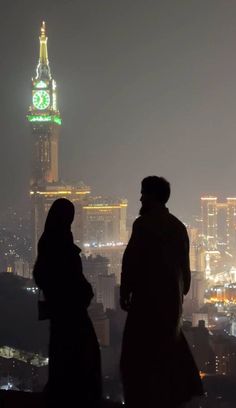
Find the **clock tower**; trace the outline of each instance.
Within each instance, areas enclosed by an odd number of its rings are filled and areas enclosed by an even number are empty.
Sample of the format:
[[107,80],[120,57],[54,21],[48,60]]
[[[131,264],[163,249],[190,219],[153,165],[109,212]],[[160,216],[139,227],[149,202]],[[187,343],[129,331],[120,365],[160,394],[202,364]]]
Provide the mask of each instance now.
[[73,232],[75,240],[79,243],[82,242],[83,226],[82,227],[83,218],[82,213],[83,205],[87,205],[90,194],[90,188],[82,183],[75,185],[66,183],[59,179],[58,174],[58,155],[59,133],[61,125],[61,118],[57,106],[57,88],[55,80],[52,77],[48,58],[47,41],[45,22],[43,22],[41,27],[40,38],[39,36],[40,46],[39,59],[35,76],[32,80],[32,94],[31,105],[28,112],[27,118],[30,124],[33,141],[32,174],[30,184],[31,220],[32,242],[32,262],[37,254],[37,247],[38,241],[43,231],[46,217],[49,209],[54,201],[61,197],[68,198],[74,203],[76,211],[76,216],[73,225]]
[[32,81],[32,102],[28,113],[27,118],[31,125],[33,140],[33,160],[31,183],[32,188],[42,187],[50,183],[54,183],[58,182],[58,141],[61,122],[60,114],[57,108],[57,88],[55,80],[52,78],[49,64],[47,46],[47,42],[45,22],[42,22],[41,31],[39,39],[40,43],[39,61],[36,70],[36,74]]

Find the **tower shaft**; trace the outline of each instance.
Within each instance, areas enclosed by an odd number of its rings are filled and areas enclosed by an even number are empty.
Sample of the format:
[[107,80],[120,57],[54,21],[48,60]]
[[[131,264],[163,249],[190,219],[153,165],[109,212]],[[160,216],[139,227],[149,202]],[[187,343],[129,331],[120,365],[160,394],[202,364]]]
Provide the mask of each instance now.
[[32,174],[31,185],[44,185],[48,183],[57,182],[58,180],[58,146],[59,130],[58,125],[54,124],[50,124],[50,128],[47,124],[33,125],[33,134],[34,138],[33,149],[33,158]]

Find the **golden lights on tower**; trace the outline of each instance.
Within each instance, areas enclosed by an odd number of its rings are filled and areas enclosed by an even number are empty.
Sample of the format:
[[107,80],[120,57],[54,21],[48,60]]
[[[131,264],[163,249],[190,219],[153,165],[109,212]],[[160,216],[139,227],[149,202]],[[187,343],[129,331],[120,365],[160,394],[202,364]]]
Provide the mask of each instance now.
[[47,42],[48,38],[46,36],[46,28],[45,21],[43,21],[41,27],[41,31],[40,29],[41,34],[39,38],[40,42],[40,63],[44,64],[48,64],[48,59]]

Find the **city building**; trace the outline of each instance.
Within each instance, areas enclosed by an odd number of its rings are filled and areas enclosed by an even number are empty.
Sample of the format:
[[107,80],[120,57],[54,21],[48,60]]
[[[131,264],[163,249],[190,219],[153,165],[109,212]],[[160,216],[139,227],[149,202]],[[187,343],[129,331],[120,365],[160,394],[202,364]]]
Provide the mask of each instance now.
[[101,197],[98,197],[91,200],[89,204],[83,207],[83,233],[84,245],[106,245],[110,243],[127,243],[128,234],[126,225],[127,213],[127,200],[124,199],[118,200],[105,199]]
[[223,334],[219,334],[212,337],[212,346],[215,354],[215,358],[216,374],[221,375],[236,376],[236,341],[235,337]]
[[98,289],[98,277],[101,275],[107,275],[108,273],[108,259],[100,255],[92,256],[93,255],[85,256],[83,253],[81,257],[83,266],[83,272],[86,278],[91,284],[95,293]]
[[114,274],[108,274],[108,268],[109,260],[106,258],[100,255],[93,256],[91,255],[88,256],[82,255],[83,271],[86,278],[91,284],[95,295],[95,299],[97,303],[102,303],[104,310],[109,309],[115,309],[115,293],[116,279]]
[[62,197],[67,198],[75,204],[75,218],[72,226],[75,242],[82,246],[83,241],[83,205],[88,202],[90,192],[90,188],[81,183],[77,186],[55,183],[49,183],[43,186],[39,186],[35,189],[31,188],[30,194],[31,198],[32,220],[32,238],[35,255],[37,251],[37,243],[43,231],[45,220],[49,209],[55,200]]
[[[216,196],[205,196],[201,198],[201,234],[199,234],[201,245],[201,259],[197,257],[204,268],[207,280],[211,279],[218,280],[223,278],[217,275],[220,274],[228,273],[230,268],[235,267],[236,263],[236,198],[232,197],[228,197],[225,201],[220,202]],[[193,247],[192,251],[194,256],[196,253]]]
[[235,257],[236,253],[236,197],[228,197],[225,202],[219,202],[217,197],[205,196],[207,197],[201,197],[202,230],[202,236],[205,241],[206,245],[208,251],[214,251],[218,249],[220,245],[224,244],[227,250],[231,255]]
[[205,294],[206,284],[206,280],[203,272],[197,272],[193,271],[191,275],[191,282],[190,289],[187,295],[185,296],[184,301],[184,315],[190,317],[194,312],[199,311],[199,310],[204,304]]
[[87,257],[91,256],[93,257],[100,256],[106,258],[108,261],[107,267],[108,273],[108,275],[115,274],[116,284],[120,284],[121,275],[122,261],[123,254],[125,250],[126,246],[126,244],[120,243],[114,244],[116,243],[107,243],[109,244],[99,245],[93,245],[87,244],[84,246],[83,251]]
[[206,246],[205,246],[202,234],[199,229],[199,228],[187,226],[187,230],[189,238],[189,242],[190,246],[189,250],[190,266],[190,270],[193,271],[202,272],[204,273],[206,269],[207,258],[206,255]]
[[98,283],[97,300],[98,303],[102,303],[105,311],[108,309],[115,309],[115,290],[116,282],[115,275],[113,274],[111,275],[100,275],[98,279]]
[[204,326],[204,327],[208,328],[209,324],[208,323],[208,314],[206,313],[193,313],[192,316],[192,327],[200,327]]
[[18,276],[22,277],[26,279],[31,279],[32,277],[32,270],[30,267],[29,262],[25,261],[24,260],[20,258],[15,261],[14,270],[14,274]]
[[217,197],[213,197],[209,196],[207,197],[201,197],[201,202],[202,224],[202,234],[204,239],[206,243],[207,250],[209,251],[213,251],[217,249]]
[[235,255],[236,249],[236,198],[227,198],[226,209],[227,213],[227,217],[226,221],[227,225],[227,251],[231,254]]

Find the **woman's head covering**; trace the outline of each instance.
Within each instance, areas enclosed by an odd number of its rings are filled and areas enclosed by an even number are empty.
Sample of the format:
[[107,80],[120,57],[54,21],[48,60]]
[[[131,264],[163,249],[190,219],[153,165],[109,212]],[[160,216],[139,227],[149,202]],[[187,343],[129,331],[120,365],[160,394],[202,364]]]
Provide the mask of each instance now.
[[38,248],[39,253],[42,251],[51,249],[51,251],[54,246],[57,250],[59,245],[65,246],[69,245],[73,243],[73,237],[71,231],[71,225],[73,221],[75,211],[74,206],[70,200],[64,198],[60,198],[55,200],[50,208],[46,219],[44,231],[39,241]]
[[64,198],[60,198],[56,200],[55,200],[49,210],[45,224],[44,232],[47,233],[57,232],[58,233],[61,231],[66,231],[70,230],[72,222],[73,222],[75,210],[74,211],[74,206],[70,200]]

